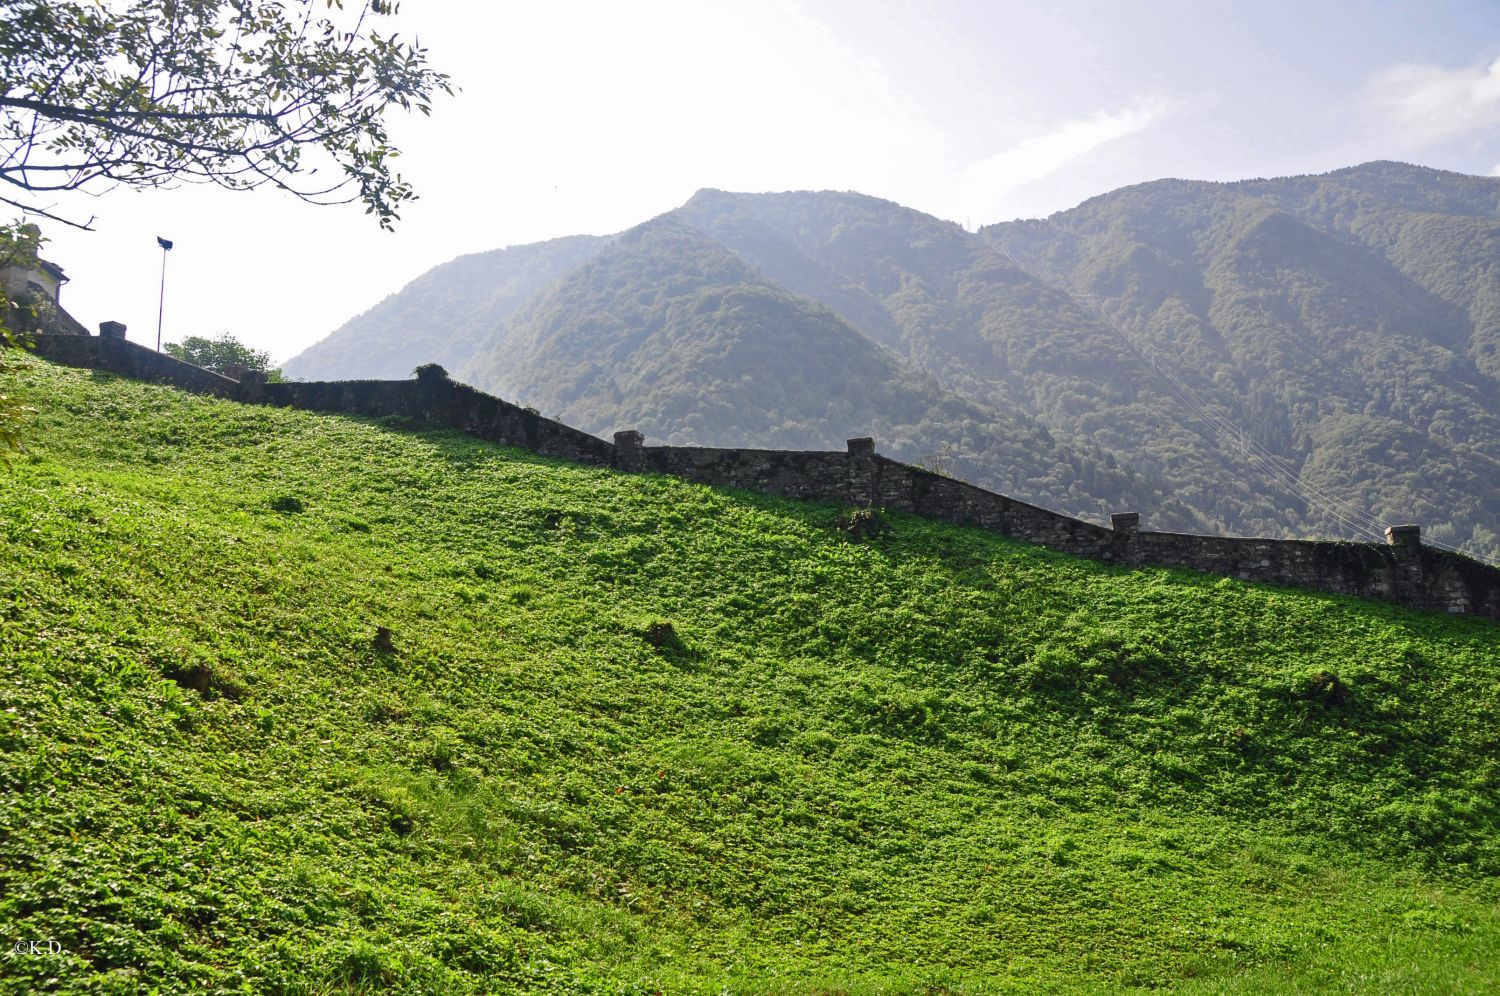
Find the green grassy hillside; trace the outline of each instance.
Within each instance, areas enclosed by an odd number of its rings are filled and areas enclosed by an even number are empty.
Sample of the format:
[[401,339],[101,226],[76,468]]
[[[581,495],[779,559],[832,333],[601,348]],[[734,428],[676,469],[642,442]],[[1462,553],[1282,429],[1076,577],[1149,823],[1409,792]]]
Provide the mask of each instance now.
[[39,410],[32,451],[0,479],[0,918],[10,939],[56,940],[63,953],[0,956],[0,993],[200,993],[962,993],[1096,991],[1460,993],[1500,989],[1500,627],[1172,572],[1119,570],[904,516],[864,543],[839,527],[844,511],[574,467],[444,433],[216,401],[35,363],[19,390]]

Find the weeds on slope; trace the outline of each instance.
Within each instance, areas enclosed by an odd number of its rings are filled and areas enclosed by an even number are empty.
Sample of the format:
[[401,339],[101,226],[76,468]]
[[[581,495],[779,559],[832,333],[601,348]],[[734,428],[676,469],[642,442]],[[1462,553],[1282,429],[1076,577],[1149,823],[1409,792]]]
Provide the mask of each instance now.
[[0,488],[0,918],[17,938],[55,939],[62,953],[6,957],[0,990],[79,992],[975,992],[1152,988],[1447,992],[1496,987],[1500,658],[1494,625],[1168,572],[1119,570],[896,514],[878,534],[850,537],[846,511],[564,465],[451,435],[216,401],[36,364],[18,384],[38,412],[36,445]]

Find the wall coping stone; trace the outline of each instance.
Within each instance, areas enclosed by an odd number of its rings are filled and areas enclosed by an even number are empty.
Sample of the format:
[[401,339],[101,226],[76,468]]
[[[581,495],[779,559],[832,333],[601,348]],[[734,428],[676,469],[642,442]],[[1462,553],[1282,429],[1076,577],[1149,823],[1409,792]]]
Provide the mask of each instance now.
[[1389,526],[1384,530],[1387,544],[1392,546],[1407,547],[1420,545],[1420,526],[1411,524]]

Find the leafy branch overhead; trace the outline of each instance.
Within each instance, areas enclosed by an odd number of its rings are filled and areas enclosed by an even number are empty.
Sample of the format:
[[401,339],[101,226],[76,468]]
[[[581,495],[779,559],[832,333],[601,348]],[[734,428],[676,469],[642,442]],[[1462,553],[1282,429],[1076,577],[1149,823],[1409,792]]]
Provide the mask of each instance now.
[[156,187],[179,181],[211,183],[238,190],[272,186],[319,205],[360,200],[387,230],[415,192],[393,167],[400,151],[390,144],[384,115],[394,107],[428,114],[435,95],[454,92],[449,77],[428,67],[425,48],[376,31],[376,20],[397,13],[391,0],[368,0],[345,11],[342,0],[292,0],[282,3],[247,0],[0,0],[0,160],[1,202],[81,227],[88,225],[52,214],[53,204],[36,201],[56,193],[116,186]]

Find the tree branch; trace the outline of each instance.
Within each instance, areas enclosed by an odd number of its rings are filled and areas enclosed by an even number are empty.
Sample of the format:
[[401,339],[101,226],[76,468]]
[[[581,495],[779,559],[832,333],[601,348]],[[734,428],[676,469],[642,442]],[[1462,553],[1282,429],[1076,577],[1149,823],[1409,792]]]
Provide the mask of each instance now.
[[[341,24],[313,13],[320,3],[343,10],[338,0],[172,0],[2,0],[7,16],[0,20],[0,180],[25,190],[69,190],[104,183],[157,187],[177,179],[248,190],[268,183],[314,203],[340,203],[333,196],[352,186],[385,228],[414,193],[391,167],[397,151],[389,147],[382,116],[394,106],[426,112],[434,92],[454,92],[447,76],[427,68],[425,51],[368,27],[395,8],[384,0],[364,0]],[[338,183],[310,190],[294,181],[316,171],[319,160],[331,160],[344,174]]]
[[27,214],[43,217],[80,230],[93,231],[92,225],[96,217],[91,215],[88,221],[84,223],[78,223],[35,206],[26,204],[0,195],[0,202],[17,208]]
[[122,118],[133,120],[245,120],[267,122],[274,121],[277,114],[268,112],[224,111],[215,112],[154,110],[144,111],[129,111],[121,109],[112,109],[100,111],[70,107],[26,98],[0,97],[0,105],[20,108],[37,112],[52,118],[108,127],[112,126],[111,119]]

